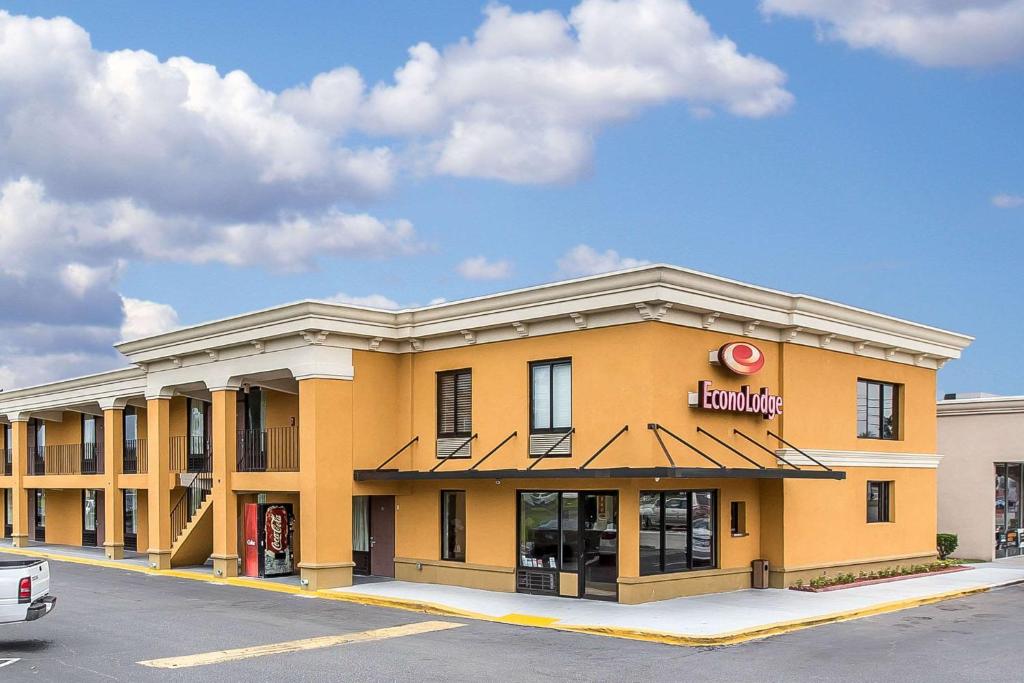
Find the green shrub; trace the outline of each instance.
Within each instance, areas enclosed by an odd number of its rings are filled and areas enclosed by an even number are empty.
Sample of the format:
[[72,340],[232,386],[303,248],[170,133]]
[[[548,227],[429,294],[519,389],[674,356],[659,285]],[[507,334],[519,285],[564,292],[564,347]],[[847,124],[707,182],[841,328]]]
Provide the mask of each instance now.
[[937,536],[937,550],[940,560],[944,560],[950,556],[955,551],[958,546],[958,537],[956,534],[940,533]]

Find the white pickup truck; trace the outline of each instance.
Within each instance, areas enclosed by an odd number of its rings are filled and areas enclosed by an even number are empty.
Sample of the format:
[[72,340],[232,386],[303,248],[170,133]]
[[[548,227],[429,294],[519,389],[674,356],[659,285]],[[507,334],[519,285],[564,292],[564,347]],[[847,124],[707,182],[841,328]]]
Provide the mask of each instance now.
[[33,621],[51,613],[56,603],[56,598],[49,594],[50,576],[47,560],[17,560],[15,561],[0,561],[0,624],[29,621]]

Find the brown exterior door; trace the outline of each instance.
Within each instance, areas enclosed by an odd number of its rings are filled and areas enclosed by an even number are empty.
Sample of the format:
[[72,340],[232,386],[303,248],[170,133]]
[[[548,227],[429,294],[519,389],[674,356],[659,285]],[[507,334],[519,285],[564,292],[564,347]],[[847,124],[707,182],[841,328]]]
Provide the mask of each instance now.
[[370,501],[370,573],[376,576],[395,577],[394,559],[395,555],[395,501],[394,496],[371,496]]

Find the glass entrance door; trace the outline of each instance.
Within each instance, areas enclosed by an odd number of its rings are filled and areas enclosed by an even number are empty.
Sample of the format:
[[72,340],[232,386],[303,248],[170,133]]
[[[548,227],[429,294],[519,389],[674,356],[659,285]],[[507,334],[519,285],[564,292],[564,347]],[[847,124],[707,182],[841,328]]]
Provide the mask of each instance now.
[[1016,556],[1022,554],[1022,528],[1024,524],[1021,513],[1021,489],[1024,482],[1024,463],[996,463],[995,497],[995,554],[997,558]]
[[618,574],[617,559],[618,537],[617,512],[617,495],[606,493],[583,493],[580,511],[580,526],[582,530],[582,540],[580,552],[580,596],[589,598],[609,600],[617,600],[617,580]]
[[83,514],[82,546],[97,546],[97,498],[95,490],[85,489],[82,494]]
[[617,599],[618,563],[617,493],[602,492],[520,491],[518,506],[518,547],[517,590],[523,592],[613,600]]

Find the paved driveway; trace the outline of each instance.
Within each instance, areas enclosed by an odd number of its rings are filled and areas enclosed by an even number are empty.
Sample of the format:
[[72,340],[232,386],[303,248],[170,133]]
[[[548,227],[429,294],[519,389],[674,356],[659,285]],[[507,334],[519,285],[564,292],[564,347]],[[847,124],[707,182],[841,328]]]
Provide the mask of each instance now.
[[1024,606],[1024,587],[1018,586],[902,612],[822,627],[729,647],[687,648],[434,616],[61,562],[50,562],[59,603],[55,612],[37,623],[0,627],[0,658],[19,659],[0,670],[1,681],[209,680],[213,681],[464,680],[540,681],[549,680],[675,680],[780,681],[809,680],[862,681],[894,680],[911,681],[1014,679],[1012,651]]

